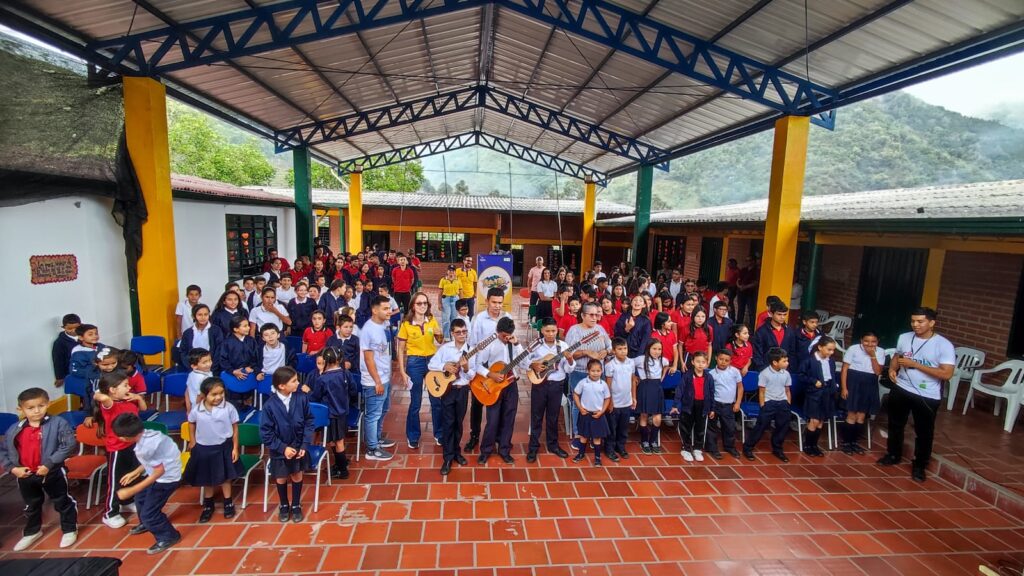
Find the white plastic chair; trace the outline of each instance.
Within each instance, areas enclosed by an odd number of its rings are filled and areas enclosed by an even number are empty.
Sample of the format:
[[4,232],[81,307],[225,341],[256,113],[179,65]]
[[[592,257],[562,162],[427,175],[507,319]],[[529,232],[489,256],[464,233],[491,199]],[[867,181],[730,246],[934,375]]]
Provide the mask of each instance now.
[[[1004,430],[1011,433],[1024,396],[1024,361],[1016,360],[1011,360],[998,365],[989,370],[976,369],[972,377],[969,391],[964,404],[963,414],[965,415],[972,402],[975,391],[995,397],[995,404],[994,415],[999,416],[999,398],[1005,398],[1008,404],[1005,417]],[[1010,371],[1002,385],[982,384],[981,379],[983,375],[998,373],[1005,371]]]
[[828,317],[827,322],[831,326],[827,335],[831,337],[844,349],[846,348],[845,339],[845,333],[852,323],[852,319],[846,316],[837,315]]
[[829,313],[825,310],[820,309],[816,309],[815,312],[819,320],[819,324],[827,323],[830,317]]
[[974,373],[977,369],[984,365],[986,355],[984,351],[966,347],[955,347],[956,361],[955,372],[948,382],[949,386],[947,393],[947,410],[953,410],[958,389],[961,380],[971,381]]

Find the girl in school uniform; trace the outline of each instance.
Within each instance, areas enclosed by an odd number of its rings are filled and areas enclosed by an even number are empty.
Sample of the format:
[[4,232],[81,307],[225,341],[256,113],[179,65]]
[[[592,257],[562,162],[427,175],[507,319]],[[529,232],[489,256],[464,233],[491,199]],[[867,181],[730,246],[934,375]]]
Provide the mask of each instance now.
[[232,480],[244,475],[245,471],[239,456],[238,430],[239,416],[235,407],[225,401],[225,387],[221,378],[209,377],[200,384],[200,394],[188,417],[191,435],[189,443],[190,457],[182,476],[183,481],[203,489],[203,500],[199,523],[208,523],[214,513],[214,488],[221,485],[224,499],[223,510],[225,518],[230,519],[235,515],[232,493]]
[[556,296],[558,285],[552,280],[550,268],[545,268],[541,274],[541,279],[537,286],[538,300],[536,311],[536,318],[540,319],[553,317],[552,302]]
[[585,458],[586,447],[588,440],[594,447],[594,464],[597,468],[602,466],[601,457],[601,444],[604,438],[609,435],[609,426],[605,416],[609,409],[611,402],[611,393],[608,385],[602,378],[604,371],[602,361],[595,359],[590,359],[587,364],[587,378],[579,381],[573,390],[573,399],[579,411],[577,422],[578,437],[580,449],[572,461],[579,462]]
[[[229,372],[241,381],[262,369],[263,364],[260,351],[261,346],[250,334],[250,324],[247,318],[240,315],[232,318],[230,323],[231,335],[222,342],[216,363],[222,371]],[[244,404],[244,395],[228,392],[228,399],[237,409]]]
[[746,375],[750,368],[753,354],[753,346],[749,343],[750,333],[746,325],[741,323],[733,325],[731,335],[726,346],[732,353],[732,364],[736,369],[740,371],[742,377]]
[[311,326],[307,327],[302,334],[302,352],[308,354],[313,355],[317,354],[326,347],[327,342],[333,334],[331,330],[326,325],[326,317],[322,311],[318,310],[311,314]]
[[[267,465],[275,482],[280,502],[279,522],[301,522],[303,518],[301,499],[303,472],[309,468],[309,447],[313,442],[314,427],[308,396],[299,390],[298,374],[293,368],[285,366],[277,369],[272,376],[273,393],[264,404],[260,425],[261,440],[270,452],[270,459]],[[291,483],[291,498],[289,501],[288,486],[289,479]]]
[[678,342],[671,323],[669,313],[665,312],[658,312],[654,319],[654,328],[651,337],[662,343],[663,356],[668,363],[667,376],[673,375],[679,368]]
[[629,311],[622,314],[616,323],[614,337],[626,339],[630,358],[637,358],[644,354],[648,346],[652,329],[643,295],[637,294],[632,297]]
[[289,300],[285,306],[289,316],[292,320],[291,330],[291,334],[302,337],[306,329],[312,325],[312,315],[317,309],[317,303],[310,298],[309,299],[308,288],[305,284],[299,284],[295,289],[295,297]]
[[636,408],[640,414],[639,423],[641,434],[641,449],[644,454],[659,454],[664,452],[660,445],[659,432],[664,406],[664,394],[662,388],[662,381],[669,363],[664,357],[662,343],[655,339],[650,339],[643,354],[633,359],[635,370],[634,381]]
[[692,365],[692,356],[697,352],[704,352],[706,358],[710,358],[712,354],[713,335],[710,327],[707,322],[707,314],[702,307],[695,307],[690,316],[690,323],[684,339],[680,341],[680,346],[684,355],[683,370],[689,369]]
[[621,314],[623,310],[627,305],[627,299],[625,293],[625,287],[621,284],[616,284],[612,286],[611,293],[611,297],[613,304],[615,314]]
[[824,453],[817,447],[823,423],[835,415],[835,395],[838,390],[835,361],[832,357],[837,346],[831,337],[823,336],[814,344],[814,352],[805,360],[798,377],[804,392],[804,412],[808,420],[803,441],[805,454],[816,457],[823,457]]
[[142,396],[131,392],[129,378],[123,371],[115,370],[101,375],[93,401],[93,420],[97,426],[97,436],[104,438],[107,455],[108,486],[106,500],[106,511],[102,519],[104,524],[115,529],[123,527],[126,522],[120,511],[136,512],[132,497],[122,501],[116,494],[121,487],[121,478],[140,466],[134,451],[134,443],[122,441],[112,432],[111,425],[117,416],[124,413],[138,413],[148,407]]
[[580,299],[573,298],[568,301],[568,312],[561,317],[557,322],[559,338],[564,339],[566,334],[572,326],[574,326],[580,322],[579,314],[581,307]]
[[222,336],[227,337],[232,333],[231,324],[231,319],[236,316],[245,316],[246,314],[242,306],[240,297],[235,291],[227,291],[222,294],[215,306],[210,318],[211,323],[219,328]]
[[613,302],[609,296],[604,296],[600,301],[602,312],[602,316],[599,323],[605,330],[608,335],[614,334],[614,328],[617,321],[621,314],[615,310]]
[[867,332],[861,336],[860,343],[851,347],[844,355],[841,376],[841,396],[846,402],[847,417],[841,444],[842,451],[847,454],[863,454],[867,451],[857,443],[866,417],[870,417],[878,412],[880,404],[878,383],[885,361],[885,352],[878,347],[879,342],[875,333]]
[[351,396],[358,391],[356,381],[348,376],[343,367],[343,360],[341,352],[337,348],[329,347],[323,350],[320,355],[324,365],[323,370],[317,378],[313,393],[310,397],[311,401],[327,405],[329,409],[329,423],[326,441],[328,445],[334,445],[335,461],[331,471],[332,478],[345,479],[349,478],[348,465],[344,441],[348,431],[347,420]]
[[[182,371],[189,371],[188,361],[191,350],[195,348],[202,348],[210,351],[213,358],[217,359],[220,346],[224,338],[224,334],[219,327],[212,323],[210,309],[204,304],[197,304],[192,310],[193,325],[183,332],[179,345],[179,365]],[[235,299],[239,298],[236,293]],[[218,369],[214,366],[214,370]]]
[[713,412],[714,388],[714,380],[711,374],[707,371],[708,359],[702,351],[693,352],[691,363],[691,370],[683,374],[675,393],[675,402],[671,412],[681,414],[678,429],[683,446],[681,454],[685,462],[703,461],[703,451],[706,444],[707,420]]

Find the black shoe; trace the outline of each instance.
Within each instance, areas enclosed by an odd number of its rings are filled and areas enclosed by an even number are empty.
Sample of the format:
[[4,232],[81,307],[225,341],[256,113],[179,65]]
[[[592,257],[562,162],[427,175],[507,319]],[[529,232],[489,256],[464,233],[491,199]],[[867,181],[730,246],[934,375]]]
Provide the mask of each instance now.
[[853,442],[850,446],[851,450],[857,455],[863,455],[867,453],[867,450],[858,444]]
[[563,449],[559,447],[557,447],[549,452],[561,458],[567,458],[569,454]]
[[417,441],[408,441],[408,446],[410,449],[417,450],[419,447],[419,442]]
[[743,456],[749,461],[754,461],[755,457],[752,451],[748,449],[744,448],[743,452]]
[[728,453],[733,457],[739,459],[740,457],[740,453],[734,448],[729,448],[731,449],[727,449],[727,453]]
[[304,519],[303,512],[301,506],[293,506],[291,509],[291,518],[292,522],[299,523]]
[[612,451],[606,453],[607,458],[613,462],[618,462],[619,458],[614,451]]
[[511,455],[507,454],[500,456],[505,463],[508,464],[512,464],[516,461],[515,460]]
[[158,554],[170,548],[176,544],[181,541],[181,536],[179,535],[172,539],[156,543],[147,550],[147,554],[152,555]]
[[877,460],[876,463],[881,466],[891,466],[898,465],[901,459],[887,453],[882,457]]
[[488,460],[490,455],[488,454],[480,454],[478,458],[478,464],[482,465],[486,464]]
[[914,467],[911,472],[911,478],[917,482],[922,483],[926,481],[926,471],[924,468],[920,468]]
[[227,519],[233,518],[236,514],[236,510],[234,504],[230,501],[226,501],[223,508],[224,516]]
[[853,448],[851,444],[847,443],[845,443],[840,446],[840,450],[845,454],[848,455],[852,455],[855,453]]
[[777,451],[773,452],[774,456],[784,463],[789,462],[789,458],[781,451]]
[[629,457],[629,453],[624,450],[618,450],[617,452],[620,459],[628,459]]
[[721,460],[723,459],[723,455],[721,452],[717,451],[713,451],[711,454],[714,459],[717,460]]
[[596,454],[594,461],[594,466],[597,467],[603,467],[602,462],[600,454]]
[[201,513],[198,522],[199,524],[207,523],[210,521],[214,513],[214,509],[213,506],[206,507],[204,506],[201,511]]
[[585,457],[584,451],[580,451],[572,459],[573,462],[578,462],[582,461]]
[[287,505],[281,505],[279,508],[279,522],[288,522],[291,516],[291,508]]
[[479,439],[475,436],[471,436],[471,437],[463,449],[468,452],[472,451],[479,443]]
[[145,533],[149,531],[144,525],[140,524],[134,527],[129,531],[129,535],[137,535]]
[[652,454],[652,449],[650,444],[648,443],[642,443],[641,445],[642,453],[645,454]]
[[455,457],[455,462],[456,462],[461,466],[466,466],[468,463],[467,459],[462,455],[461,454]]
[[440,475],[445,476],[449,474],[451,470],[452,462],[451,460],[445,460],[442,465],[440,469]]
[[529,451],[526,457],[526,461],[529,463],[533,463],[536,462],[537,458],[537,452],[535,451]]

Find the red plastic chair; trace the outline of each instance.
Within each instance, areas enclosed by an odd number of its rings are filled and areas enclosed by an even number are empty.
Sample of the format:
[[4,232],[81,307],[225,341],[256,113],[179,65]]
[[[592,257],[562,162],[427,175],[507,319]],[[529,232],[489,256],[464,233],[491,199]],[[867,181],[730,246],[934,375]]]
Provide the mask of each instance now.
[[[84,481],[88,481],[87,509],[91,507],[93,500],[94,486],[95,488],[95,499],[98,504],[100,497],[100,491],[103,485],[100,481],[107,468],[107,459],[105,455],[98,454],[98,448],[105,447],[105,440],[98,436],[98,428],[87,428],[84,424],[77,426],[75,433],[76,439],[80,444],[79,454],[66,459],[65,464],[67,468],[67,478]],[[93,454],[84,454],[84,446],[91,446],[95,449]]]

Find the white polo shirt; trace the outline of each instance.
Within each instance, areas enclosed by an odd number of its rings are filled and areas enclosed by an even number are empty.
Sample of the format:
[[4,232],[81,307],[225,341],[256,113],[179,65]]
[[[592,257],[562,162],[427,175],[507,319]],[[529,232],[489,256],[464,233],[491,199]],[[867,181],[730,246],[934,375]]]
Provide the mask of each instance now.
[[[861,344],[856,344],[848,349],[844,355],[843,359],[843,363],[849,365],[851,370],[873,374],[873,370],[870,358],[865,352]],[[883,349],[876,347],[875,356],[877,363],[885,370],[885,353]]]
[[732,404],[736,402],[737,387],[742,386],[742,377],[740,371],[733,366],[729,366],[723,370],[716,368],[709,371],[714,381],[715,387],[715,401],[721,403],[727,403]]
[[588,377],[578,382],[572,392],[580,396],[580,404],[588,411],[593,412],[601,410],[604,405],[604,399],[609,398],[611,393],[606,383],[600,380],[596,381],[592,380]]
[[[254,307],[249,316],[250,323],[255,323],[257,333],[264,324],[269,323],[273,324],[277,327],[279,331],[283,331],[284,326],[281,318],[269,311],[264,309],[262,303]],[[279,303],[275,302],[274,305],[284,316],[288,316],[287,311]]]
[[610,377],[612,381],[611,388],[612,403],[614,408],[626,408],[632,406],[632,377],[635,371],[635,366],[634,361],[628,358],[624,361],[620,361],[614,357],[605,365],[605,377]]
[[[955,348],[949,340],[937,334],[925,340],[918,337],[912,332],[901,334],[896,347],[897,352],[927,367],[937,368],[941,365],[946,364],[955,366],[956,362]],[[902,368],[897,371],[897,385],[909,392],[923,397],[937,400],[941,398],[941,380],[916,369]]]

